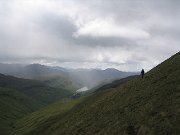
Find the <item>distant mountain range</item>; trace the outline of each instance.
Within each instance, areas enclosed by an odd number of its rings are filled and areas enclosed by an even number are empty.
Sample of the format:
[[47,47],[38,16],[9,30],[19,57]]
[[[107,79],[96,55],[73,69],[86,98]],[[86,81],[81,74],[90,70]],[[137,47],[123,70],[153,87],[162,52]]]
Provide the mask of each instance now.
[[79,82],[85,86],[89,87],[87,88],[92,88],[100,84],[110,82],[114,80],[123,78],[129,76],[138,74],[139,73],[131,72],[123,72],[116,69],[110,68],[103,70],[98,69],[86,70],[87,69],[79,70],[75,70],[69,73],[73,76],[71,77],[73,77],[79,80]]
[[25,65],[11,64],[2,64],[1,62],[0,67],[0,73],[8,75],[10,75],[22,78],[39,80],[42,81],[46,82],[49,86],[55,87],[59,87],[67,89],[71,91],[73,91],[80,88],[85,86],[89,88],[92,88],[102,83],[107,82],[114,81],[112,80],[123,78],[129,76],[139,74],[136,72],[123,72],[113,68],[109,68],[104,70],[98,69],[67,69],[60,67],[51,67],[38,64]]

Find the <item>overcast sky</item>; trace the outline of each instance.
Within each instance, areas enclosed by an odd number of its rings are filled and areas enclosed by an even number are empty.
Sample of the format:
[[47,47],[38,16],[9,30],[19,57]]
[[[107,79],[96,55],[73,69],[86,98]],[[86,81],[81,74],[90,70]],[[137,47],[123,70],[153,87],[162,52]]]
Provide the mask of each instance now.
[[59,66],[71,68],[116,68],[125,71],[137,71],[143,69],[148,70],[155,66],[180,50],[180,0],[0,0],[0,63],[39,63],[54,66]]

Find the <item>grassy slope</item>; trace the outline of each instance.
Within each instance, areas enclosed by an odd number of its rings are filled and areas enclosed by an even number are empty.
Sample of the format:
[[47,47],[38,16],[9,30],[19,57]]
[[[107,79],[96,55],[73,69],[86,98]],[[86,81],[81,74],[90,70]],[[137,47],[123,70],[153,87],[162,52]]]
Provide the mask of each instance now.
[[37,81],[26,79],[22,79],[11,76],[7,76],[0,74],[0,87],[16,89],[18,91],[25,94],[26,95],[40,102],[47,104],[47,103],[51,103],[55,101],[68,96],[72,94],[68,91],[64,89],[58,89],[47,86],[44,83]]
[[35,134],[45,134],[41,131],[43,131],[47,132],[43,129],[48,129],[48,132],[51,132],[52,132],[50,128],[48,128],[48,127],[56,122],[56,121],[61,119],[65,114],[65,113],[71,109],[76,105],[83,100],[83,98],[79,98],[79,99],[62,102],[63,101],[57,102],[44,108],[29,115],[20,120],[16,123],[16,131],[13,133],[11,133],[15,135],[28,134],[30,135]]
[[115,88],[121,85],[134,78],[138,76],[130,76],[125,78],[117,80],[116,80],[111,83],[106,84],[102,86],[100,86],[94,90],[95,92],[100,91],[106,90],[111,88]]
[[13,124],[16,120],[21,118],[30,113],[46,105],[55,101],[71,95],[69,91],[61,89],[57,89],[49,87],[42,83],[41,82],[27,79],[22,79],[11,76],[7,76],[2,74],[0,74],[0,135],[5,135],[10,133],[14,126]]
[[[115,134],[130,135],[142,135],[146,134],[157,135],[162,135],[169,134],[176,135],[180,134],[180,130],[179,126],[180,122],[180,82],[180,53],[178,53],[149,72],[145,76],[145,80],[138,77],[129,81],[125,84],[121,86],[104,91],[97,92],[97,93],[88,97],[82,102],[75,107],[65,115],[59,118],[53,119],[53,115],[46,123],[50,121],[50,124],[45,126],[35,128],[30,134],[37,135],[50,135],[83,134],[90,135],[94,134],[103,135]],[[24,123],[20,123],[16,129],[16,131],[23,130],[22,125],[28,125],[24,120]],[[54,120],[51,122],[51,118]]]
[[41,103],[34,101],[30,98],[23,94],[13,89],[9,89],[0,87],[0,135],[5,135],[12,131],[14,126],[14,122],[18,119],[34,111],[43,106]]

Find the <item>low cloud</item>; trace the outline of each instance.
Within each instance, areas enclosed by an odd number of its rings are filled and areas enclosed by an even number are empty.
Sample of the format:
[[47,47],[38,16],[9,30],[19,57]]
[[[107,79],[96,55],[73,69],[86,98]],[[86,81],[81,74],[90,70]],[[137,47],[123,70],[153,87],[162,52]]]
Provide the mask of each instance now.
[[26,1],[18,0],[8,0],[0,2],[0,62],[13,63],[38,63],[57,66],[61,66],[71,68],[107,68],[112,67],[127,71],[131,71],[140,70],[142,67],[148,70],[180,50],[180,36],[179,38],[180,30],[180,8],[179,10],[180,1],[162,0],[157,1],[153,0],[151,1],[111,0],[93,0],[89,1],[79,0],[50,0],[30,0]]

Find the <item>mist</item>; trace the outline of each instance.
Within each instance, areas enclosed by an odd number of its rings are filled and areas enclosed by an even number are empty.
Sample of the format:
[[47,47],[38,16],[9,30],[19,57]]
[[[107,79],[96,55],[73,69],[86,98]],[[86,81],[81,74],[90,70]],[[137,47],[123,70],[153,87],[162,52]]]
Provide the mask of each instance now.
[[143,68],[147,71],[180,50],[179,40],[180,30],[180,8],[179,10],[180,1],[174,0],[145,1],[117,0],[98,0],[85,1],[79,0],[50,0],[31,0],[27,1],[17,0],[7,0],[5,1],[0,1],[0,63],[11,63],[28,64],[37,63],[50,66],[58,66],[66,68],[98,68],[102,69],[111,68],[115,68],[124,71],[138,71]]

